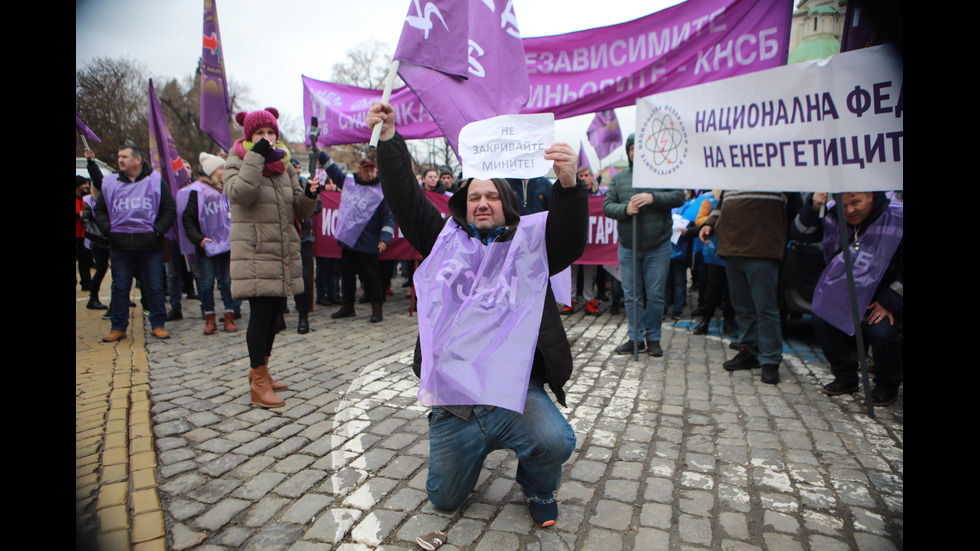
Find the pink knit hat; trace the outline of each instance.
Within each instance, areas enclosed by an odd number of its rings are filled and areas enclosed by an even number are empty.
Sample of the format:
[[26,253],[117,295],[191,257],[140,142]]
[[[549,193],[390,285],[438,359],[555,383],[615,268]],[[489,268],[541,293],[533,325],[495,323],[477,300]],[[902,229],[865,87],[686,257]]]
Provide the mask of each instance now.
[[245,140],[250,140],[256,131],[264,127],[272,128],[275,132],[278,140],[280,136],[280,131],[276,121],[279,116],[278,110],[272,107],[268,107],[263,110],[254,111],[250,113],[243,112],[239,112],[235,117],[236,122],[243,127],[244,135]]

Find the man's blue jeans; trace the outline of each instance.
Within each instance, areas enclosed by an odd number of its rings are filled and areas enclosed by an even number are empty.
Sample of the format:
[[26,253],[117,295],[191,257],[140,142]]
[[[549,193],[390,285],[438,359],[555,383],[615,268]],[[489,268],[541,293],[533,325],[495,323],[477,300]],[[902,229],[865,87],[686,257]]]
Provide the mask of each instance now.
[[141,275],[141,292],[146,301],[150,312],[149,317],[152,328],[164,327],[166,312],[163,284],[163,259],[164,253],[162,249],[149,251],[110,250],[110,255],[112,280],[110,313],[111,329],[125,332],[128,327],[130,294],[135,272],[138,268]]
[[[671,242],[668,240],[651,251],[637,251],[637,269],[640,275],[640,280],[636,282],[633,272],[633,250],[620,244],[618,248],[618,255],[621,268],[623,290],[625,297],[625,305],[629,327],[630,340],[643,339],[650,342],[661,340],[661,324],[664,308],[666,285],[670,260]],[[634,295],[638,297],[638,308],[634,308],[633,301]],[[646,298],[646,307],[643,306],[644,289]],[[635,309],[639,315],[633,314]]]
[[175,240],[169,240],[169,249],[170,253],[169,258],[166,263],[167,291],[169,294],[169,300],[172,311],[182,312],[182,307],[181,299],[182,291],[182,282],[181,265],[182,257],[180,253],[179,242]]
[[560,483],[563,463],[570,457],[575,445],[574,431],[539,382],[530,380],[523,415],[500,407],[475,406],[468,420],[463,420],[440,406],[434,406],[429,414],[429,433],[430,449],[428,477],[426,487],[430,501],[437,509],[452,510],[462,504],[476,485],[484,461],[488,454],[497,449],[512,449],[518,458],[516,480],[522,486],[526,498],[544,501],[554,500],[554,494]]
[[241,305],[240,301],[235,301],[232,297],[230,288],[231,284],[230,267],[230,252],[209,257],[201,255],[196,258],[200,276],[199,295],[202,310],[204,314],[215,314],[214,284],[216,280],[224,306],[226,312],[233,312]]
[[730,301],[735,311],[742,346],[757,357],[761,365],[777,365],[781,363],[783,346],[778,298],[778,279],[780,262],[774,259],[766,258],[742,257],[729,256],[725,258]]

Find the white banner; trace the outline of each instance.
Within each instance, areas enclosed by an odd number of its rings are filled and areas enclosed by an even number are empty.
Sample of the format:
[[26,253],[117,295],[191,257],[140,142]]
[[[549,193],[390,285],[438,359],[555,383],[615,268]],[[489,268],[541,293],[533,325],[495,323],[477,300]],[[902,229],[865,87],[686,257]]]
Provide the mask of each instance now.
[[887,45],[835,55],[825,60],[805,62],[637,99],[637,113],[633,186],[645,188],[844,192],[903,189],[903,63],[897,48]]

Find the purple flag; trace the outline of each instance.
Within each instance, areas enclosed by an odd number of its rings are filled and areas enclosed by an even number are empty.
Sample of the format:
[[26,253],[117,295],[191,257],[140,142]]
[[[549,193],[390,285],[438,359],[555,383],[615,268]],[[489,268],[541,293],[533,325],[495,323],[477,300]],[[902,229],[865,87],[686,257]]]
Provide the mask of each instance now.
[[[530,87],[523,47],[512,4],[503,0],[468,0],[464,2],[441,0],[427,2],[423,13],[418,0],[413,0],[394,58],[401,62],[398,74],[419,99],[458,155],[458,135],[463,126],[471,122],[505,114],[518,114],[528,101]],[[467,77],[459,76],[458,59],[468,59]],[[444,62],[432,62],[433,52],[443,52]],[[460,36],[467,37],[466,50],[455,51],[463,44]],[[464,20],[466,27],[452,28],[447,24],[461,25]],[[436,10],[444,16],[434,22]],[[431,21],[431,28],[419,23]],[[455,53],[448,53],[451,41]]]
[[228,151],[232,144],[228,122],[231,111],[231,102],[224,70],[223,47],[220,36],[217,11],[215,0],[204,0],[203,35],[203,49],[201,61],[201,79],[200,124],[201,130],[212,138],[223,150]]
[[178,191],[189,183],[190,177],[188,168],[184,165],[169,131],[164,117],[151,78],[149,84],[149,137],[151,164],[167,182],[174,198]]
[[101,143],[101,139],[90,129],[87,126],[81,118],[76,108],[76,129],[80,134],[89,139],[91,139]]
[[597,112],[586,132],[590,142],[596,150],[600,160],[606,157],[622,144],[622,135],[614,109]]
[[587,167],[591,169],[586,153],[584,149],[584,145],[580,140],[580,149],[578,157],[577,170],[581,170],[583,167]]
[[420,0],[413,0],[406,18],[401,36],[393,58],[403,62],[429,68],[450,75],[468,79],[467,33],[469,4],[465,1],[459,2],[442,0],[428,1],[423,9]]

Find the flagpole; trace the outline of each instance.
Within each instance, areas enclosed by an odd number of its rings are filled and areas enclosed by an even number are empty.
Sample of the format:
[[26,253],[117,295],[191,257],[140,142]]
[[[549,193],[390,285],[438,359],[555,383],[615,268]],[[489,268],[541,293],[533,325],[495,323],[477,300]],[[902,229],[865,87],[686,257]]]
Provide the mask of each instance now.
[[[388,103],[390,97],[394,79],[400,63],[398,60],[394,60],[386,77],[385,84],[381,101],[384,104]],[[376,148],[378,142],[380,138],[380,134],[384,123],[380,122],[374,127],[369,145],[372,148]]]
[[846,274],[852,314],[852,321],[854,328],[860,372],[865,398],[867,415],[871,418],[875,418],[869,373],[866,358],[866,348],[864,344],[863,333],[861,323],[862,315],[858,310],[852,260],[850,253],[849,241],[847,233],[843,197],[843,193],[834,193],[839,233]]

